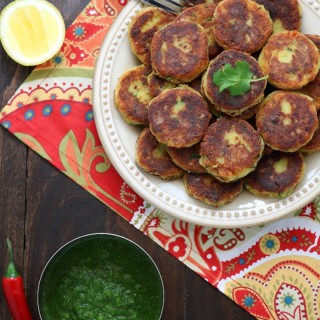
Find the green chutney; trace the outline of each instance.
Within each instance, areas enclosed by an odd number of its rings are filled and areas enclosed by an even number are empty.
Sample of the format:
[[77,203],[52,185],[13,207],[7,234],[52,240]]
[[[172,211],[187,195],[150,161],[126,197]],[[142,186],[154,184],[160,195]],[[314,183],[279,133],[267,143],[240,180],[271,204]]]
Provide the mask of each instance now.
[[77,239],[71,242],[57,252],[48,264],[43,274],[39,288],[39,308],[42,320],[159,320],[162,312],[163,304],[163,287],[161,278],[157,268],[148,255],[139,247],[127,239],[113,235],[105,234],[94,234]]

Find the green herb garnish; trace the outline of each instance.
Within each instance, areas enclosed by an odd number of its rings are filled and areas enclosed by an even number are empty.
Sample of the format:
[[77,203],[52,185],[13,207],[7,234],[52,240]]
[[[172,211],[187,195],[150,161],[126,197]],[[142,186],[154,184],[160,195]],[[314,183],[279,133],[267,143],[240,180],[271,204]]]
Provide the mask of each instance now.
[[237,61],[234,68],[228,62],[224,67],[213,74],[213,83],[219,87],[219,93],[228,88],[229,93],[233,96],[242,95],[246,92],[250,90],[251,82],[254,82],[264,80],[268,77],[267,76],[257,79],[253,79],[253,74],[250,70],[250,64],[244,61]]

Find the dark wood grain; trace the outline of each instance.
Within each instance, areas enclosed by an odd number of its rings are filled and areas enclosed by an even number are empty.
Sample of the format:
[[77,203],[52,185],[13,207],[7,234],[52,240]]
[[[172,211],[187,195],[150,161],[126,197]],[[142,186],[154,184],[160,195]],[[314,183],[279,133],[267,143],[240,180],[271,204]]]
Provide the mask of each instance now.
[[[162,320],[192,320],[220,319],[245,320],[254,318],[176,259],[171,256],[151,240],[130,225],[115,213],[20,142],[2,127],[0,133],[0,234],[0,271],[2,275],[7,262],[7,252],[4,240],[8,237],[13,241],[17,266],[24,278],[27,297],[34,319],[39,319],[37,307],[37,286],[42,271],[46,263],[53,253],[62,245],[74,238],[85,234],[97,232],[108,232],[122,235],[134,241],[144,248],[152,257],[158,266],[163,278],[165,290],[165,306]],[[10,60],[0,46],[0,79],[1,105],[3,107],[32,69],[18,65]],[[73,21],[90,0],[54,0],[50,1],[61,10],[67,26]],[[0,320],[7,320],[11,319],[4,301],[2,291],[0,291]],[[11,1],[0,0],[0,10]]]

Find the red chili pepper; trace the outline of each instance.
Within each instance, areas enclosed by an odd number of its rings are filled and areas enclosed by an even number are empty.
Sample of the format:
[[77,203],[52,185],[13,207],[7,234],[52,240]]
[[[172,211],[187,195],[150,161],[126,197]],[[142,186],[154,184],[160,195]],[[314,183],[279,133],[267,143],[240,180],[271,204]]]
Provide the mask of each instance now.
[[7,243],[9,251],[9,263],[6,271],[2,279],[2,286],[6,301],[12,316],[13,320],[33,320],[25,297],[22,278],[17,271],[14,262],[13,252],[11,243],[9,239],[7,239]]

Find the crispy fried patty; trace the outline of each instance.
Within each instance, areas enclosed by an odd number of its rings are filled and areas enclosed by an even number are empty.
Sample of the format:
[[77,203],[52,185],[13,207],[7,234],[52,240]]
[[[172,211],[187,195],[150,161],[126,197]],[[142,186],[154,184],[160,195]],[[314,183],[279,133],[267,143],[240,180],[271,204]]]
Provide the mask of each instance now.
[[[320,110],[320,71],[318,71],[318,72],[315,79],[307,84],[306,86],[302,87],[299,91],[303,93],[308,95],[315,100],[317,110]],[[320,37],[319,35],[315,35],[307,34],[306,36],[315,44],[318,49],[319,52],[320,50]]]
[[312,34],[306,34],[304,35],[308,37],[307,38],[311,40],[316,46],[318,49],[319,51],[320,49],[320,35]]
[[206,3],[202,3],[188,8],[184,10],[177,16],[176,21],[183,20],[187,20],[192,21],[199,24],[203,27],[207,34],[209,42],[209,56],[211,60],[218,55],[222,50],[222,49],[216,42],[213,30],[213,16],[216,8],[216,4],[211,3],[211,4]]
[[157,139],[159,141],[169,146],[179,148],[192,146],[194,144],[200,142],[210,122],[211,116],[207,103],[200,94],[190,88],[182,87],[178,87],[173,89],[168,89],[164,91],[150,102],[148,113],[149,115],[150,129]]
[[285,153],[277,151],[274,151],[260,160],[255,171],[248,175],[245,179],[244,185],[248,191],[258,196],[273,198],[284,198],[291,194],[303,177],[305,168],[304,160],[300,152],[289,153]]
[[222,117],[209,126],[201,143],[201,147],[200,154],[201,154],[200,163],[207,171],[221,181],[228,182],[237,180],[245,176],[252,171],[253,171],[262,154],[264,143],[258,132],[246,121],[240,118]]
[[130,124],[141,125],[148,125],[148,112],[147,108],[152,98],[149,92],[148,84],[147,79],[148,74],[152,71],[150,66],[140,65],[129,70],[122,74],[117,83],[115,90],[115,104],[119,111],[122,115],[125,121]]
[[223,0],[216,8],[213,21],[214,31],[217,43],[225,49],[233,49],[249,53],[257,51],[262,47],[272,32],[272,21],[268,12],[264,7],[251,0]]
[[301,22],[301,11],[300,6],[298,0],[253,0],[263,6],[264,6],[266,10],[270,13],[271,18],[273,22],[273,31],[274,33],[286,30],[300,30]]
[[150,49],[151,41],[156,31],[157,31],[165,25],[171,22],[175,19],[175,15],[155,7],[146,7],[136,14],[130,24],[128,28],[128,35],[130,46],[132,51],[142,63],[146,64],[150,64]]
[[184,176],[184,182],[185,188],[188,194],[199,200],[211,205],[218,207],[223,205],[229,202],[239,195],[242,190],[243,184],[241,181],[230,183],[224,183],[218,180],[211,175],[204,173],[205,174],[185,173]]
[[315,79],[307,84],[306,86],[302,87],[299,91],[309,96],[313,99],[314,99],[315,105],[317,110],[320,110],[320,71],[319,71]]
[[186,83],[191,81],[200,75],[207,67],[209,61],[208,46],[208,38],[206,33],[202,27],[194,22],[184,20],[171,23],[156,32],[152,40],[151,47],[151,61],[153,69],[158,76],[174,83]]
[[256,124],[266,144],[270,146],[271,148],[285,152],[293,152],[299,149],[311,140],[315,131],[318,126],[318,122],[316,108],[313,100],[309,97],[300,93],[289,91],[278,90],[268,95],[261,104],[256,115]]
[[[311,153],[316,151],[320,151],[320,127],[318,126],[311,140],[299,150],[306,153]],[[318,110],[318,122],[320,125],[320,113]]]
[[149,91],[152,97],[156,97],[157,96],[163,91],[166,89],[168,89],[176,87],[176,85],[171,82],[167,81],[166,80],[159,77],[153,72],[149,74],[147,78],[149,89]]
[[242,95],[234,96],[231,95],[228,90],[219,91],[219,87],[214,84],[213,79],[213,75],[219,70],[223,69],[227,63],[234,67],[237,61],[246,61],[250,66],[250,70],[253,74],[253,78],[259,78],[264,77],[264,74],[254,58],[242,52],[234,50],[227,50],[219,54],[215,59],[211,61],[207,69],[202,78],[202,88],[207,98],[215,105],[218,110],[233,116],[239,115],[251,107],[259,103],[263,99],[267,81],[263,80],[254,82],[251,83],[250,90]]
[[314,43],[303,34],[296,31],[283,31],[272,35],[268,40],[266,44],[261,51],[258,61],[264,73],[268,75],[268,82],[275,86],[276,88],[292,90],[298,89],[315,79],[319,69],[319,53],[317,48]]
[[154,136],[150,132],[149,128],[144,128],[140,134],[137,140],[136,145],[136,155],[135,153],[136,160],[139,166],[147,172],[151,174],[156,175],[165,180],[172,180],[181,177],[183,173],[182,169],[174,164],[166,150],[166,146],[158,142]]
[[167,147],[167,150],[170,156],[174,163],[183,169],[188,172],[199,173],[204,173],[207,171],[199,164],[200,154],[200,143],[199,143],[187,148],[179,148]]

